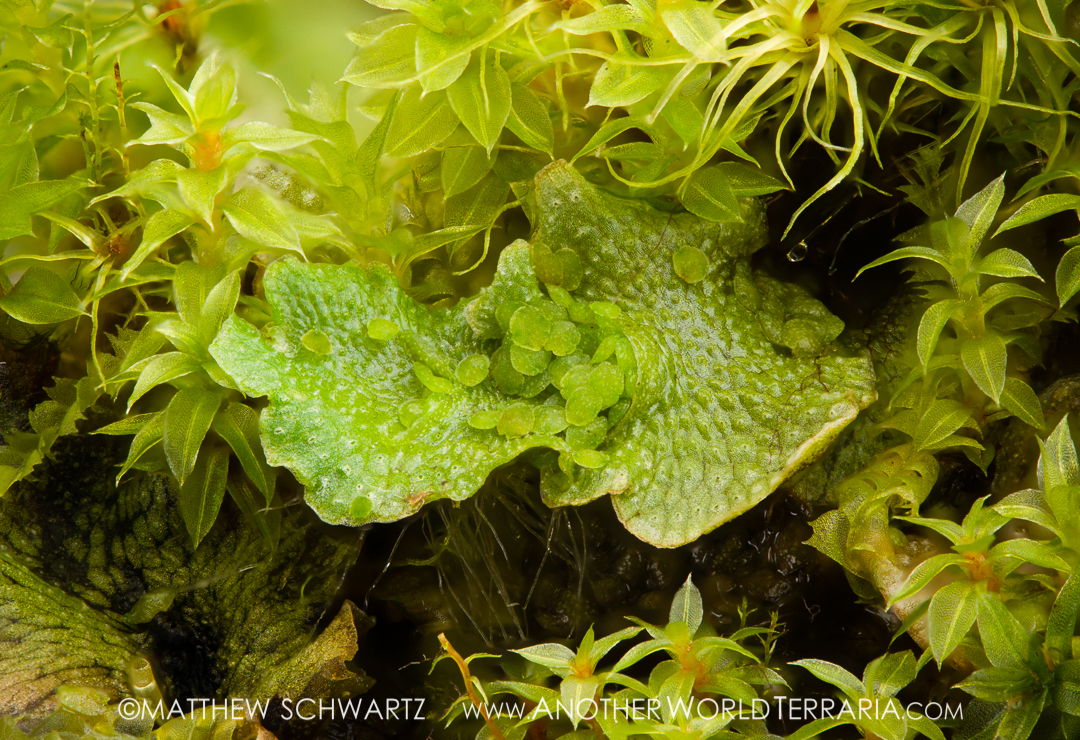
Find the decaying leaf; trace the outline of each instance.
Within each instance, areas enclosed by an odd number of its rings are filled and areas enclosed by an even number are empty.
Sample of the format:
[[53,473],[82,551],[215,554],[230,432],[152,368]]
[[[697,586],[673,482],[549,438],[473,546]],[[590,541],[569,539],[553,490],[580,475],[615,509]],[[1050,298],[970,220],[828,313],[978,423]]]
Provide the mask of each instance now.
[[54,446],[55,459],[41,465],[34,478],[18,483],[0,502],[0,714],[42,717],[57,709],[57,687],[74,684],[103,690],[112,700],[131,695],[127,667],[145,653],[154,659],[156,680],[165,696],[337,697],[366,689],[371,680],[344,667],[356,651],[357,631],[366,628],[366,617],[348,602],[321,635],[313,634],[344,573],[357,554],[356,542],[331,538],[317,521],[303,522],[303,516],[284,516],[278,550],[269,553],[265,539],[237,514],[225,512],[197,550],[193,550],[176,507],[176,492],[163,476],[138,476],[116,489],[111,472],[122,456],[114,439],[66,436]]

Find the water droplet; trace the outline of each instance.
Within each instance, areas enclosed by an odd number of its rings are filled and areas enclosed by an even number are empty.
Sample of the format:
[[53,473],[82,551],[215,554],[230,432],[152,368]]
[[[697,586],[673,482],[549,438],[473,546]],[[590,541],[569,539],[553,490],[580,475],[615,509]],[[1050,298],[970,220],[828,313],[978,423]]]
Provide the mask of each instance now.
[[795,263],[802,261],[807,256],[808,250],[808,246],[804,240],[798,243],[787,252],[787,259],[792,262]]

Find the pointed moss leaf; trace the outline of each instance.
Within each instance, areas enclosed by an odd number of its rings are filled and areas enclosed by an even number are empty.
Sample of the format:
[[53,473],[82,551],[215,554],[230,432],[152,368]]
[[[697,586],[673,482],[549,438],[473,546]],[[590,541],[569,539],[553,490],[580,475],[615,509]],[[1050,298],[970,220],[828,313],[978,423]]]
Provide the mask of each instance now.
[[701,623],[703,615],[703,607],[700,593],[689,577],[676,593],[669,612],[669,622],[682,622],[686,625],[691,636],[696,632]]
[[937,591],[932,598],[928,614],[928,627],[930,644],[933,654],[939,665],[955,650],[976,619],[978,592],[973,581],[965,579],[948,584]]
[[662,7],[661,16],[665,25],[681,46],[702,61],[715,62],[725,61],[726,38],[721,20],[714,13],[713,6],[691,0],[676,0],[676,2],[665,3]]
[[1030,386],[1026,382],[1014,377],[1007,377],[1004,386],[1001,398],[1001,405],[1022,421],[1038,430],[1042,429],[1046,425],[1041,405],[1037,396]]
[[24,183],[4,192],[0,202],[0,240],[5,240],[33,233],[32,215],[48,208],[87,186],[87,181],[76,178],[69,178],[64,180],[48,180]]
[[1046,629],[1046,648],[1056,663],[1073,657],[1072,642],[1080,606],[1080,576],[1074,573],[1070,576],[1057,595],[1048,617]]
[[175,379],[201,370],[202,366],[193,356],[183,352],[169,352],[155,356],[147,362],[140,372],[128,403],[129,410],[143,395],[155,387]]
[[373,88],[396,87],[416,72],[415,59],[415,46],[418,26],[402,24],[388,29],[363,48],[347,67],[343,76],[344,81],[357,86]]
[[32,264],[23,274],[8,294],[0,298],[0,309],[12,317],[25,323],[38,325],[58,323],[84,314],[78,297],[67,280],[45,267]]
[[505,125],[527,145],[550,154],[554,144],[554,131],[549,111],[545,103],[525,85],[513,84],[511,109]]
[[717,167],[705,167],[694,172],[687,180],[681,193],[681,200],[686,209],[704,219],[717,222],[728,222],[738,220],[740,213],[740,206],[725,175]]
[[[492,430],[481,412],[505,408],[513,401],[487,382],[471,387],[431,374],[450,386],[445,393],[432,393],[415,374],[413,353],[423,342],[444,354],[449,377],[456,376],[455,367],[471,355],[489,355],[465,316],[469,311],[481,326],[495,324],[494,306],[473,306],[502,287],[515,294],[540,296],[526,245],[519,243],[504,250],[493,286],[466,307],[435,310],[412,300],[401,290],[397,278],[383,265],[306,265],[292,258],[279,259],[268,267],[264,284],[273,313],[275,335],[272,341],[234,315],[227,320],[211,348],[212,355],[249,395],[270,397],[260,423],[267,462],[289,467],[306,486],[306,500],[328,522],[355,524],[399,519],[416,511],[422,501],[442,498],[465,499],[478,490],[490,471],[533,447],[566,448],[561,438],[534,433],[509,439]],[[399,340],[383,341],[369,337],[366,328],[373,319],[392,321],[404,334],[419,338],[415,345]],[[316,328],[330,338],[333,351],[325,355],[296,351],[302,336]],[[407,427],[398,420],[398,409],[413,399],[426,401],[421,414]],[[511,274],[524,283],[507,286]],[[436,359],[424,363],[431,372]]]
[[415,52],[416,66],[420,74],[419,80],[425,92],[431,92],[444,89],[454,82],[462,73],[469,63],[470,55],[467,50],[472,40],[467,34],[453,36],[439,33],[424,27],[417,30]]
[[847,670],[831,662],[815,659],[803,659],[790,662],[791,665],[797,665],[806,669],[819,679],[840,689],[849,699],[856,700],[866,697],[866,686]]
[[1064,254],[1058,264],[1055,277],[1056,291],[1059,301],[1059,305],[1063,307],[1080,289],[1080,247],[1073,247]]
[[247,144],[261,151],[279,152],[301,146],[320,139],[314,134],[284,128],[261,122],[248,122],[225,130],[221,136],[221,146],[223,151],[227,151],[230,147],[240,144]]
[[206,223],[210,223],[216,197],[226,185],[227,175],[225,166],[220,166],[214,169],[206,171],[194,168],[181,170],[177,175],[177,184],[184,202]]
[[609,108],[628,106],[643,99],[652,93],[662,88],[669,78],[669,73],[660,67],[631,63],[631,58],[623,60],[614,59],[606,62],[598,69],[592,83],[588,105],[604,106]]
[[215,392],[192,388],[178,391],[170,402],[165,416],[164,445],[166,457],[170,468],[182,486],[194,468],[202,443],[220,404],[221,396]]
[[[689,214],[658,211],[642,201],[621,199],[589,185],[572,167],[556,162],[536,177],[534,245],[570,250],[579,258],[583,275],[575,297],[619,309],[617,318],[604,319],[619,324],[633,348],[638,378],[625,389],[635,400],[620,422],[602,440],[608,459],[603,469],[578,471],[573,482],[555,466],[542,467],[544,499],[551,505],[585,502],[610,492],[621,520],[637,536],[656,545],[673,546],[692,540],[753,505],[817,455],[875,396],[869,359],[828,356],[797,358],[774,345],[764,334],[755,313],[743,307],[729,291],[735,265],[764,242],[761,205],[747,202],[743,221],[718,225]],[[672,255],[687,244],[703,250],[713,268],[708,279],[690,285],[675,275]],[[580,409],[568,402],[583,385],[566,392],[578,372],[573,367],[553,376],[568,401],[566,416],[571,425],[589,416],[588,391],[579,396]],[[579,382],[587,384],[590,367]]]
[[229,452],[227,448],[216,446],[211,448],[201,455],[181,487],[178,503],[179,510],[193,543],[197,547],[210,530],[216,519],[223,500],[228,474]]
[[972,417],[970,409],[955,401],[948,399],[938,399],[920,417],[918,425],[912,434],[913,444],[917,450],[930,450],[962,427],[973,425]]
[[764,195],[789,188],[784,182],[764,173],[759,169],[740,162],[724,162],[716,165],[716,169],[725,177],[734,195],[738,197],[750,197]]
[[143,102],[135,102],[130,106],[146,114],[150,121],[150,128],[131,144],[154,145],[178,145],[194,134],[194,129],[188,117],[166,111],[152,104]]
[[205,299],[199,319],[199,331],[207,347],[216,335],[225,319],[232,314],[238,300],[240,291],[240,274],[238,270],[228,274],[212,288]]
[[122,278],[126,279],[148,257],[170,238],[182,231],[194,222],[193,218],[187,214],[172,210],[163,210],[155,213],[144,223],[142,240],[136,250],[123,266]]
[[1071,435],[1067,415],[1065,415],[1052,432],[1041,445],[1042,452],[1038,464],[1040,488],[1047,491],[1058,486],[1080,486],[1080,463]]
[[924,367],[928,364],[947,322],[954,312],[961,304],[960,300],[952,299],[946,299],[930,305],[921,318],[917,334],[917,349],[920,361]]
[[625,30],[632,30],[647,36],[655,33],[655,29],[646,23],[642,11],[631,5],[618,4],[599,7],[594,11],[575,18],[566,18],[553,26],[575,35],[587,35],[606,31]]
[[561,675],[568,673],[576,656],[574,652],[565,646],[554,643],[547,643],[513,651],[530,661],[554,670]]
[[260,245],[267,247],[295,251],[300,251],[299,239],[294,229],[278,204],[267,194],[253,188],[245,188],[231,195],[221,207],[230,222],[239,234]]
[[704,279],[708,271],[708,259],[702,251],[696,247],[686,244],[673,254],[672,258],[674,271],[679,277],[689,283],[697,283]]
[[458,124],[458,119],[445,93],[438,92],[422,96],[422,90],[412,87],[403,93],[395,108],[387,134],[387,153],[396,157],[406,157],[418,154],[440,143],[455,130]]
[[997,402],[1004,388],[1007,362],[1007,349],[1004,341],[997,333],[990,333],[982,337],[964,341],[961,346],[961,359],[965,369],[981,390]]
[[440,176],[445,198],[464,192],[475,185],[490,171],[493,159],[481,146],[473,145],[457,146],[448,148],[443,151]]
[[1080,195],[1059,193],[1036,197],[1022,206],[998,228],[997,233],[1029,224],[1043,219],[1051,215],[1068,210],[1080,210]]
[[204,306],[211,292],[225,276],[225,266],[204,266],[192,261],[184,261],[177,267],[173,283],[174,298],[179,315],[184,322],[194,327],[200,322]]
[[982,190],[963,203],[954,215],[968,225],[969,231],[965,240],[966,252],[969,256],[975,253],[988,232],[1004,196],[1004,172],[999,177],[990,183]]
[[981,274],[1003,277],[1033,277],[1041,281],[1042,279],[1028,259],[1014,250],[1004,248],[995,250],[988,254],[977,263],[975,270]]
[[219,435],[232,449],[248,477],[265,497],[265,502],[269,503],[273,493],[273,475],[263,456],[258,427],[259,413],[244,404],[231,402],[226,409],[216,415],[211,424],[211,429]]
[[511,104],[511,87],[508,75],[499,63],[494,53],[488,53],[484,62],[478,57],[473,59],[461,75],[447,90],[450,103],[454,111],[475,139],[490,152],[498,138],[510,112]]
[[485,355],[479,354],[474,354],[463,359],[457,366],[455,370],[455,374],[459,382],[468,387],[472,387],[478,385],[488,376],[490,367],[490,361]]

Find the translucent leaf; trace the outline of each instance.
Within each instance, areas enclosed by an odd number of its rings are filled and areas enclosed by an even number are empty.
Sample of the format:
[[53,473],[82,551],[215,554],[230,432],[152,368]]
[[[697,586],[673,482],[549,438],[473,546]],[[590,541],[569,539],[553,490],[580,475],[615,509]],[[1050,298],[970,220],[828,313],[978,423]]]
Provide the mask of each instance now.
[[726,42],[722,21],[713,13],[713,6],[691,0],[677,0],[662,4],[661,17],[668,29],[682,47],[701,60],[711,62],[726,62],[725,52]]
[[215,206],[215,200],[218,195],[225,187],[227,179],[226,166],[220,166],[209,171],[193,168],[180,170],[177,175],[177,184],[184,202],[207,224],[211,223],[211,215]]
[[626,61],[620,60],[606,61],[596,72],[590,88],[589,106],[600,106],[609,108],[630,106],[662,88],[669,79],[669,73],[661,67],[630,63],[633,58],[627,57]]
[[318,136],[308,133],[287,129],[261,122],[247,122],[225,130],[222,134],[220,141],[223,152],[238,144],[247,144],[261,151],[279,152],[301,146],[317,140]]
[[342,77],[345,81],[358,87],[377,88],[395,87],[416,73],[415,60],[415,46],[417,34],[417,25],[399,25],[390,28],[366,45],[347,67]]
[[171,401],[166,412],[164,436],[165,453],[171,470],[182,486],[194,468],[200,447],[221,402],[221,396],[213,392],[194,388],[179,390]]
[[983,649],[993,665],[997,667],[1022,667],[1026,664],[1028,643],[1031,636],[1010,612],[997,595],[992,593],[985,593],[979,598],[977,606],[979,630]]
[[978,262],[975,268],[977,273],[1002,277],[1033,277],[1042,280],[1028,259],[1018,252],[1004,248],[993,251]]
[[1072,573],[1059,591],[1049,614],[1046,627],[1046,647],[1052,658],[1057,662],[1073,658],[1072,642],[1080,608],[1080,575]]
[[431,92],[444,89],[454,82],[466,68],[470,59],[470,54],[466,51],[473,40],[467,33],[455,36],[441,34],[427,28],[419,28],[416,37],[416,66],[420,73],[419,81],[425,92]]
[[464,192],[478,183],[490,170],[494,159],[481,147],[474,144],[448,148],[443,151],[440,175],[445,198]]
[[217,414],[211,423],[211,427],[232,449],[248,477],[265,497],[265,503],[269,504],[273,493],[273,475],[265,461],[259,439],[258,412],[240,403],[230,403],[224,411]]
[[1045,421],[1041,405],[1037,396],[1027,383],[1015,377],[1007,377],[1000,400],[1002,406],[1019,419],[1037,430],[1041,430],[1045,425]]
[[866,688],[862,682],[849,672],[836,664],[826,661],[814,659],[805,659],[790,662],[790,665],[797,665],[806,669],[819,679],[840,689],[849,699],[856,700],[866,697],[867,693]]
[[32,264],[25,271],[11,290],[0,299],[0,309],[17,320],[29,324],[41,325],[58,323],[84,314],[79,297],[74,291],[68,281],[48,268]]
[[130,144],[153,145],[165,145],[176,146],[185,141],[196,132],[189,118],[166,111],[154,105],[143,102],[136,102],[130,106],[147,114],[151,124],[150,128]]
[[941,265],[948,269],[952,268],[945,256],[936,250],[925,247],[914,246],[897,249],[875,260],[861,268],[856,275],[856,278],[867,270],[887,263],[903,259],[914,258],[926,259]]
[[917,348],[920,361],[924,367],[928,364],[940,337],[949,319],[962,303],[955,299],[945,299],[930,306],[921,318],[917,334]]
[[769,194],[789,187],[785,183],[755,168],[740,162],[723,162],[714,166],[726,180],[733,194],[738,197],[751,197]]
[[512,84],[512,106],[505,125],[527,145],[551,154],[554,143],[554,131],[549,112],[545,103],[525,85]]
[[654,34],[656,29],[646,23],[641,11],[631,5],[619,5],[601,6],[593,11],[574,18],[566,18],[553,26],[574,35],[586,35],[608,31],[623,30],[631,30],[646,36]]
[[1029,224],[1063,211],[1080,209],[1080,195],[1059,193],[1036,197],[1022,206],[998,228],[997,233]]
[[703,609],[700,593],[689,577],[675,594],[669,613],[669,622],[682,622],[686,624],[689,632],[692,636],[696,632],[702,621]]
[[683,204],[689,211],[709,221],[726,222],[737,220],[740,215],[740,206],[733,193],[728,177],[717,167],[706,167],[697,170],[687,179],[680,197]]
[[1055,275],[1056,291],[1059,301],[1059,306],[1064,306],[1080,289],[1080,247],[1073,247],[1064,254],[1058,264]]
[[235,70],[230,64],[220,62],[219,56],[215,53],[207,57],[197,70],[189,87],[189,95],[195,115],[195,120],[200,122],[218,120],[226,117],[229,111],[235,104],[237,100],[236,82],[237,78]]
[[490,152],[498,138],[510,112],[511,104],[511,85],[507,73],[497,61],[495,54],[489,53],[484,64],[478,58],[473,60],[461,75],[447,90],[450,103],[457,116],[477,141]]
[[955,401],[939,399],[930,406],[923,414],[913,435],[913,444],[916,450],[930,449],[964,426],[976,426],[972,418],[971,410]]
[[201,455],[181,487],[178,502],[178,507],[193,543],[196,547],[209,532],[215,521],[223,499],[228,475],[229,452],[227,448],[214,446]]
[[49,180],[24,183],[5,192],[0,200],[0,241],[34,233],[31,215],[47,209],[88,185],[86,181],[76,178],[70,178],[63,180]]
[[1003,391],[1006,377],[1007,353],[1006,345],[1003,339],[995,333],[990,333],[982,337],[965,340],[961,345],[961,358],[964,368],[983,392],[998,402]]
[[531,662],[556,670],[568,672],[572,663],[576,657],[574,652],[565,646],[555,643],[546,643],[512,651],[524,657]]
[[201,364],[190,355],[183,352],[169,352],[160,355],[156,355],[143,366],[129,400],[128,405],[129,410],[145,393],[157,386],[183,376],[201,370]]
[[1080,467],[1075,446],[1072,439],[1066,414],[1047,438],[1041,445],[1042,451],[1039,461],[1039,474],[1040,486],[1045,492],[1057,486],[1080,486]]
[[997,213],[1004,195],[1004,173],[981,190],[962,204],[954,215],[968,225],[969,230],[966,240],[966,250],[969,255],[976,252],[989,230]]
[[930,644],[933,654],[939,665],[956,649],[975,621],[979,595],[974,583],[965,579],[948,584],[939,589],[932,599],[928,613],[928,627]]
[[221,207],[230,222],[238,233],[256,243],[264,246],[293,251],[300,251],[300,246],[298,236],[279,205],[269,196],[262,192],[253,188],[245,188],[231,195]]
[[387,134],[387,153],[396,157],[406,157],[418,154],[440,143],[450,135],[458,125],[458,119],[445,93],[439,92],[422,96],[422,91],[414,87],[406,90],[402,95],[395,108]]

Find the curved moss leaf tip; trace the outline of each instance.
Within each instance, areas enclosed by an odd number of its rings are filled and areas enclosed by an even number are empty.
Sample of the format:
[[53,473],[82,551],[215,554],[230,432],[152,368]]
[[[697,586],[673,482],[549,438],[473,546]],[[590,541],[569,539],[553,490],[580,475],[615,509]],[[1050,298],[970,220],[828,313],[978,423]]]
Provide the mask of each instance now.
[[270,397],[261,424],[267,459],[292,470],[307,487],[308,502],[327,522],[354,524],[401,519],[435,498],[462,500],[476,492],[493,469],[530,450],[542,472],[542,492],[549,505],[581,504],[609,493],[622,522],[639,538],[659,546],[676,546],[694,539],[754,505],[815,456],[876,396],[868,357],[840,357],[826,350],[844,325],[804,291],[752,272],[747,257],[765,241],[764,211],[759,201],[742,201],[742,221],[717,225],[688,213],[670,213],[598,190],[566,163],[558,162],[538,173],[529,196],[534,229],[530,245],[520,240],[503,251],[493,284],[470,301],[450,309],[431,309],[408,298],[385,266],[308,265],[287,257],[269,266],[264,286],[275,317],[263,332],[233,316],[210,349],[217,362],[251,395]]

